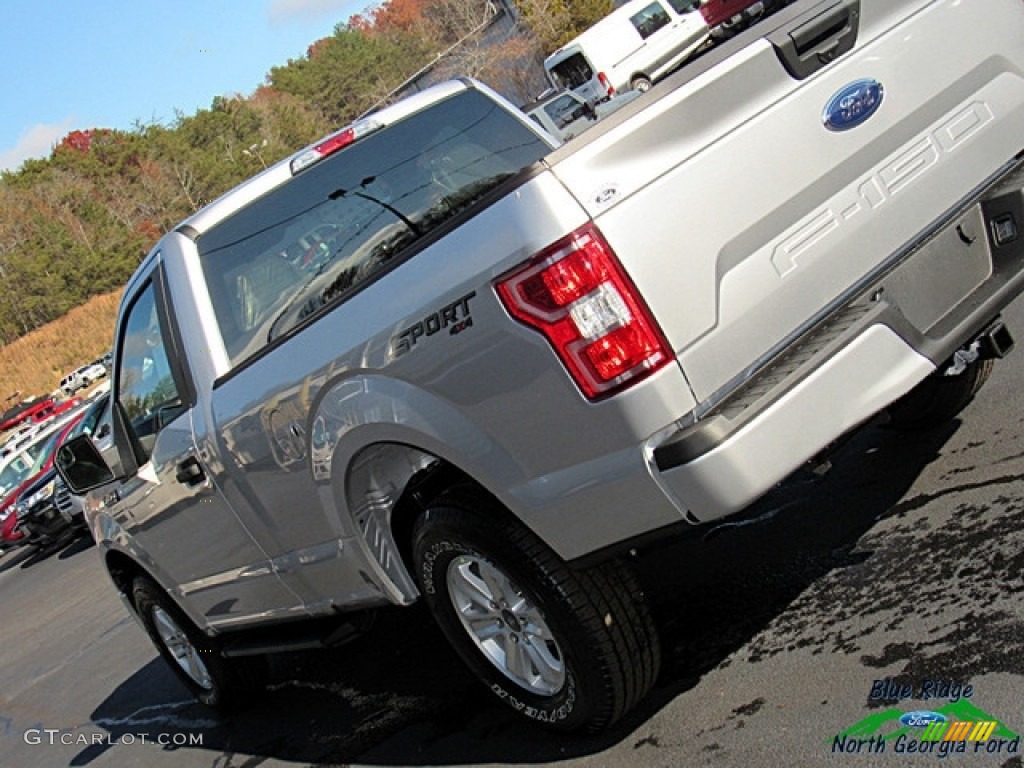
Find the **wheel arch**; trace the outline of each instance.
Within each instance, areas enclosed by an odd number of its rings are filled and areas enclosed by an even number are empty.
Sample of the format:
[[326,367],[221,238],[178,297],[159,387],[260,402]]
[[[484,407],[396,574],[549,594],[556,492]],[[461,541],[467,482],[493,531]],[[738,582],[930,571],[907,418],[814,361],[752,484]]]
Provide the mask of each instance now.
[[404,605],[416,601],[420,594],[412,575],[409,540],[415,519],[436,496],[456,484],[472,484],[500,500],[500,490],[521,483],[524,472],[512,456],[453,405],[408,382],[372,374],[344,378],[322,392],[311,410],[309,435],[314,481],[328,493],[323,500],[341,520],[342,530],[352,538],[372,572],[371,576],[391,602]]
[[631,74],[628,81],[631,89],[632,89],[634,83],[638,80],[645,80],[649,85],[649,87],[653,87],[654,81],[652,75],[642,71],[638,71]]
[[137,559],[120,549],[110,548],[103,555],[104,564],[111,580],[130,613],[136,620],[142,622],[137,612],[132,592],[134,583],[140,577],[149,580],[166,594],[168,598],[194,626],[200,633],[212,638],[211,632],[199,621],[197,616],[179,598],[172,590],[168,590],[163,582],[156,574]]
[[[163,589],[162,583],[151,572],[135,559],[124,552],[116,549],[110,549],[105,553],[104,560],[109,575],[115,587],[132,611],[136,615],[132,594],[133,584],[137,578],[144,577]],[[178,604],[174,596],[167,593],[171,600]]]
[[366,552],[373,560],[373,565],[389,580],[388,589],[397,595],[397,602],[406,604],[419,599],[419,590],[413,575],[412,537],[416,521],[435,500],[453,488],[466,487],[496,499],[480,482],[450,461],[406,444],[394,443],[378,443],[365,447],[353,460],[345,477],[345,502]]
[[109,576],[117,589],[124,597],[129,597],[132,583],[137,576],[153,577],[142,566],[125,554],[117,550],[109,550],[105,557],[105,563]]

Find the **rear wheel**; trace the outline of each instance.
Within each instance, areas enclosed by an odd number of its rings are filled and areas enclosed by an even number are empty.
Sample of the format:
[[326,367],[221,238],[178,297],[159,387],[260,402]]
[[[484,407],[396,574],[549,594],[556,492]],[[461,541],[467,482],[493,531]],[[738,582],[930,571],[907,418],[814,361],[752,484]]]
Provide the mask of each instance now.
[[262,680],[265,661],[260,658],[241,660],[225,659],[209,638],[199,632],[185,615],[155,583],[146,577],[139,577],[133,583],[132,598],[142,622],[155,646],[177,676],[200,702],[216,710],[229,711],[240,703],[243,694],[257,687]]
[[936,371],[889,407],[890,425],[897,429],[910,430],[929,429],[946,423],[956,417],[973,398],[990,376],[994,366],[994,359],[971,362],[963,372],[955,376],[946,376],[942,370]]
[[642,93],[648,91],[652,86],[651,80],[645,76],[635,76],[631,81],[631,87],[632,89]]
[[443,495],[417,522],[413,536],[415,568],[427,604],[442,630],[466,663],[497,697],[526,717],[561,730],[598,730],[618,720],[651,689],[660,668],[660,644],[652,619],[634,575],[624,564],[614,561],[586,569],[571,569],[532,533],[513,521],[494,499],[476,491],[462,490]]

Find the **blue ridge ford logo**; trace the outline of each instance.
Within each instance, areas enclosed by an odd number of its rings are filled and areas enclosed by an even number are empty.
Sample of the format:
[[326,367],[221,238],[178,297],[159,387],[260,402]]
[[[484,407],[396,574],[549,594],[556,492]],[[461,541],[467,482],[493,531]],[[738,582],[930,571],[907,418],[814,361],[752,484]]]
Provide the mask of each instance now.
[[901,724],[908,727],[923,728],[934,722],[946,722],[947,718],[943,715],[933,711],[919,710],[906,713],[899,718]]
[[884,94],[883,86],[874,79],[862,79],[849,84],[836,93],[827,103],[822,115],[825,127],[832,131],[843,131],[851,129],[863,123],[875,113],[881,104]]

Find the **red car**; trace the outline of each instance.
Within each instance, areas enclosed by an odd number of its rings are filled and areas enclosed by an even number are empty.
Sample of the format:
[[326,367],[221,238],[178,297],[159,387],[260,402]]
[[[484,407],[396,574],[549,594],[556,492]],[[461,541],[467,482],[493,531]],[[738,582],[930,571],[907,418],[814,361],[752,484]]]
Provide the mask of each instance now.
[[18,404],[0,416],[0,433],[12,430],[24,423],[33,419],[35,415],[51,408],[54,404],[53,398],[46,396]]
[[23,491],[40,475],[50,469],[57,448],[84,414],[79,414],[63,425],[52,431],[45,433],[40,438],[4,460],[0,468],[0,547],[23,543],[24,533],[15,530],[17,518],[12,512],[13,505]]
[[765,14],[773,12],[790,1],[788,0],[706,0],[699,9],[711,31],[712,39],[720,40],[731,36]]
[[58,402],[52,400],[49,405],[33,413],[30,420],[34,423],[41,423],[80,406],[82,402],[81,398],[76,397]]

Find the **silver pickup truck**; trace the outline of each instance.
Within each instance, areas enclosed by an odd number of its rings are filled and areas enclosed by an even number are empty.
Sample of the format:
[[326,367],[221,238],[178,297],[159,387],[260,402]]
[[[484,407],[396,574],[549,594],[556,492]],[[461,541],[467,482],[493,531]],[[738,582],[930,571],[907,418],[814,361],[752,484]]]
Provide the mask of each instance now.
[[113,583],[182,680],[210,706],[228,706],[258,680],[261,654],[302,644],[340,642],[376,607],[424,602],[466,663],[499,699],[531,719],[565,729],[601,729],[622,716],[654,685],[661,662],[657,629],[623,554],[645,540],[735,514],[850,430],[890,407],[893,426],[924,427],[954,417],[1013,343],[998,314],[1024,288],[1024,2],[1012,0],[798,0],[695,62],[560,149],[501,97],[472,81],[445,83],[365,118],[271,168],[207,206],[161,239],[125,289],[115,335],[112,397],[114,446],[101,453],[83,438],[61,449],[58,466],[74,491],[91,490],[88,518]]

